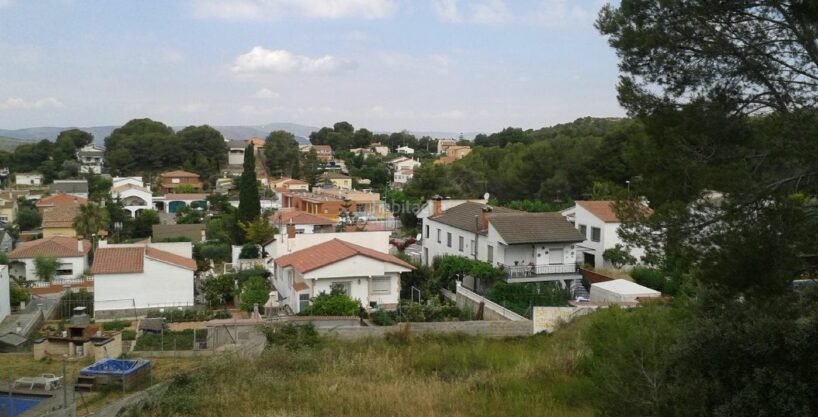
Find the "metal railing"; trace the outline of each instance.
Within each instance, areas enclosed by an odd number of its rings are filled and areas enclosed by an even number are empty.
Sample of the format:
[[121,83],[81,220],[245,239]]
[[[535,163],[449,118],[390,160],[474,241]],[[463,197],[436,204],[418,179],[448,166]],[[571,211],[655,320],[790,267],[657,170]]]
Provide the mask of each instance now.
[[524,278],[555,274],[569,274],[578,273],[579,269],[579,265],[571,263],[573,264],[540,265],[527,265],[517,266],[505,265],[504,268],[507,274],[508,278]]

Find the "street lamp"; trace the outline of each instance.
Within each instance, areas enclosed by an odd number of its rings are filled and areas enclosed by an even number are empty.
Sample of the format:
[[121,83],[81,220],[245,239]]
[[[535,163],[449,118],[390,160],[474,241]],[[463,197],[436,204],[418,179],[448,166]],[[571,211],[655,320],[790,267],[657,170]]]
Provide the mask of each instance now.
[[630,192],[630,180],[626,180],[627,189],[628,195]]

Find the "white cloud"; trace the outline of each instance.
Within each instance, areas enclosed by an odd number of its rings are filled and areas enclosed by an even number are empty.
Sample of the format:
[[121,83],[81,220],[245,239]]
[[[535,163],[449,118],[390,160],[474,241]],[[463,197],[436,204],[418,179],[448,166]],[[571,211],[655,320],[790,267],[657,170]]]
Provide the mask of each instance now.
[[190,4],[195,17],[241,20],[275,20],[293,16],[301,16],[310,18],[325,19],[353,18],[378,19],[391,16],[397,8],[397,0],[191,0]]
[[445,21],[456,23],[462,22],[462,17],[459,12],[457,5],[457,0],[433,0],[432,5],[439,18]]
[[341,35],[344,40],[355,42],[366,42],[371,41],[376,39],[368,33],[358,30],[353,30]]
[[271,90],[267,88],[260,88],[254,95],[255,98],[264,99],[272,99],[280,97],[280,94]]
[[[566,0],[543,0],[540,5],[539,9],[530,14],[530,18],[534,23],[549,26],[560,26],[573,25],[592,22],[596,15],[591,11],[576,4],[571,4]],[[601,4],[593,9],[596,10],[601,9]]]
[[503,0],[487,0],[471,5],[471,15],[470,19],[473,23],[484,24],[499,24],[506,23],[512,20],[513,16]]
[[415,56],[398,52],[390,51],[383,51],[378,54],[379,59],[386,65],[395,69],[400,69],[418,72],[431,72],[443,75],[448,74],[453,63],[452,59],[445,55],[441,54],[434,54],[426,56]]
[[326,55],[315,58],[294,54],[286,50],[270,50],[260,46],[256,46],[250,51],[237,57],[231,70],[238,73],[268,72],[279,73],[299,72],[304,73],[331,73],[352,65],[351,63],[343,61],[331,55]]
[[32,109],[55,108],[63,108],[64,104],[56,98],[50,97],[41,98],[34,101],[30,101],[17,97],[11,97],[0,103],[0,110],[5,109]]

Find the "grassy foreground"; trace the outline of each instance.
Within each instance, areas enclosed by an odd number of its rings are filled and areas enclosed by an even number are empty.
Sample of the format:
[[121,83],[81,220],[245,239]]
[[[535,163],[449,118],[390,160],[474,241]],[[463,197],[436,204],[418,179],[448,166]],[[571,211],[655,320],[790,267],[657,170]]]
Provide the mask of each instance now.
[[259,358],[220,357],[189,376],[179,377],[164,396],[139,410],[133,410],[131,415],[148,416],[571,416],[592,416],[592,410],[583,405],[583,382],[573,368],[581,347],[579,334],[583,326],[581,321],[551,335],[502,340],[460,336],[408,337],[401,335],[383,340],[370,340],[354,342],[325,341],[316,347],[292,351],[279,347],[270,348]]

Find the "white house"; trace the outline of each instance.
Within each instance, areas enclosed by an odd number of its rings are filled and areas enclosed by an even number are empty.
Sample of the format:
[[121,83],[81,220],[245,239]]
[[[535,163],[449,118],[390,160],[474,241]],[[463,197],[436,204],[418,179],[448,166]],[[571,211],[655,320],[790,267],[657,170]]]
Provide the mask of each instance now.
[[7,265],[0,265],[0,323],[11,313],[10,298],[10,279]]
[[80,149],[77,153],[77,158],[81,165],[80,168],[80,173],[88,173],[101,174],[104,164],[104,157],[105,149],[93,144],[89,144]]
[[389,239],[391,231],[334,232],[320,233],[297,233],[297,226],[293,224],[288,227],[279,227],[279,233],[270,241],[264,245],[265,252],[273,259],[337,239],[384,253],[388,253],[390,248]]
[[407,184],[413,177],[413,173],[414,173],[413,169],[409,168],[405,168],[400,170],[393,173],[393,187],[397,188],[401,188]]
[[296,234],[308,234],[328,232],[334,232],[336,223],[324,217],[307,213],[297,209],[289,208],[283,208],[276,212],[270,220],[280,230],[287,230],[288,225],[294,227]]
[[194,273],[196,269],[196,263],[190,254],[192,246],[189,242],[122,245],[104,245],[96,250],[91,271],[94,281],[94,291],[95,313],[119,310],[134,310],[141,311],[157,308],[192,306],[194,302]]
[[229,140],[228,143],[228,165],[242,165],[244,160],[244,154],[247,147],[250,143],[245,140]]
[[283,303],[287,305],[296,313],[303,311],[307,308],[311,299],[323,292],[330,293],[333,288],[340,288],[366,308],[394,308],[399,304],[400,290],[400,274],[415,269],[412,265],[392,255],[338,239],[334,239],[275,259],[274,285]]
[[81,240],[73,237],[59,236],[55,236],[21,243],[9,254],[10,264],[10,274],[17,277],[21,277],[29,281],[39,280],[35,267],[35,257],[40,256],[55,256],[59,265],[54,279],[71,279],[82,275],[88,267],[88,253],[91,248],[91,243],[86,240]]
[[420,166],[422,162],[406,157],[402,156],[391,160],[388,162],[389,166],[395,171],[399,171],[403,169],[413,169]]
[[415,152],[416,151],[412,148],[407,146],[401,146],[396,149],[397,153],[399,153],[409,155],[413,155]]
[[417,211],[416,217],[421,220],[435,214],[439,214],[459,205],[469,202],[480,204],[487,204],[488,200],[486,199],[458,200],[438,198],[440,199],[431,199],[426,201]]
[[110,194],[114,200],[119,199],[122,203],[124,207],[129,213],[133,217],[139,214],[142,210],[153,209],[153,196],[150,190],[142,185],[140,179],[139,184],[135,184],[132,177],[128,177],[118,182],[115,181],[115,185],[111,189]]
[[15,173],[15,185],[22,186],[38,186],[42,185],[43,181],[43,176],[41,173],[34,172],[30,173]]
[[[621,222],[612,207],[612,201],[576,201],[574,206],[561,212],[579,231],[585,240],[581,244],[581,255],[577,258],[581,263],[596,267],[612,265],[603,259],[603,254],[605,250],[613,248],[618,244],[625,246],[618,233]],[[639,261],[644,254],[644,250],[640,248],[627,248],[632,256]]]
[[[529,213],[471,202],[467,202],[444,211],[436,207],[433,215],[423,219],[422,230],[422,259],[425,265],[431,265],[435,257],[446,255],[462,256],[487,262],[505,269],[508,282],[570,281],[581,279],[575,259],[578,245],[583,239],[576,229],[558,213]],[[434,200],[435,205],[442,204],[442,200]]]

